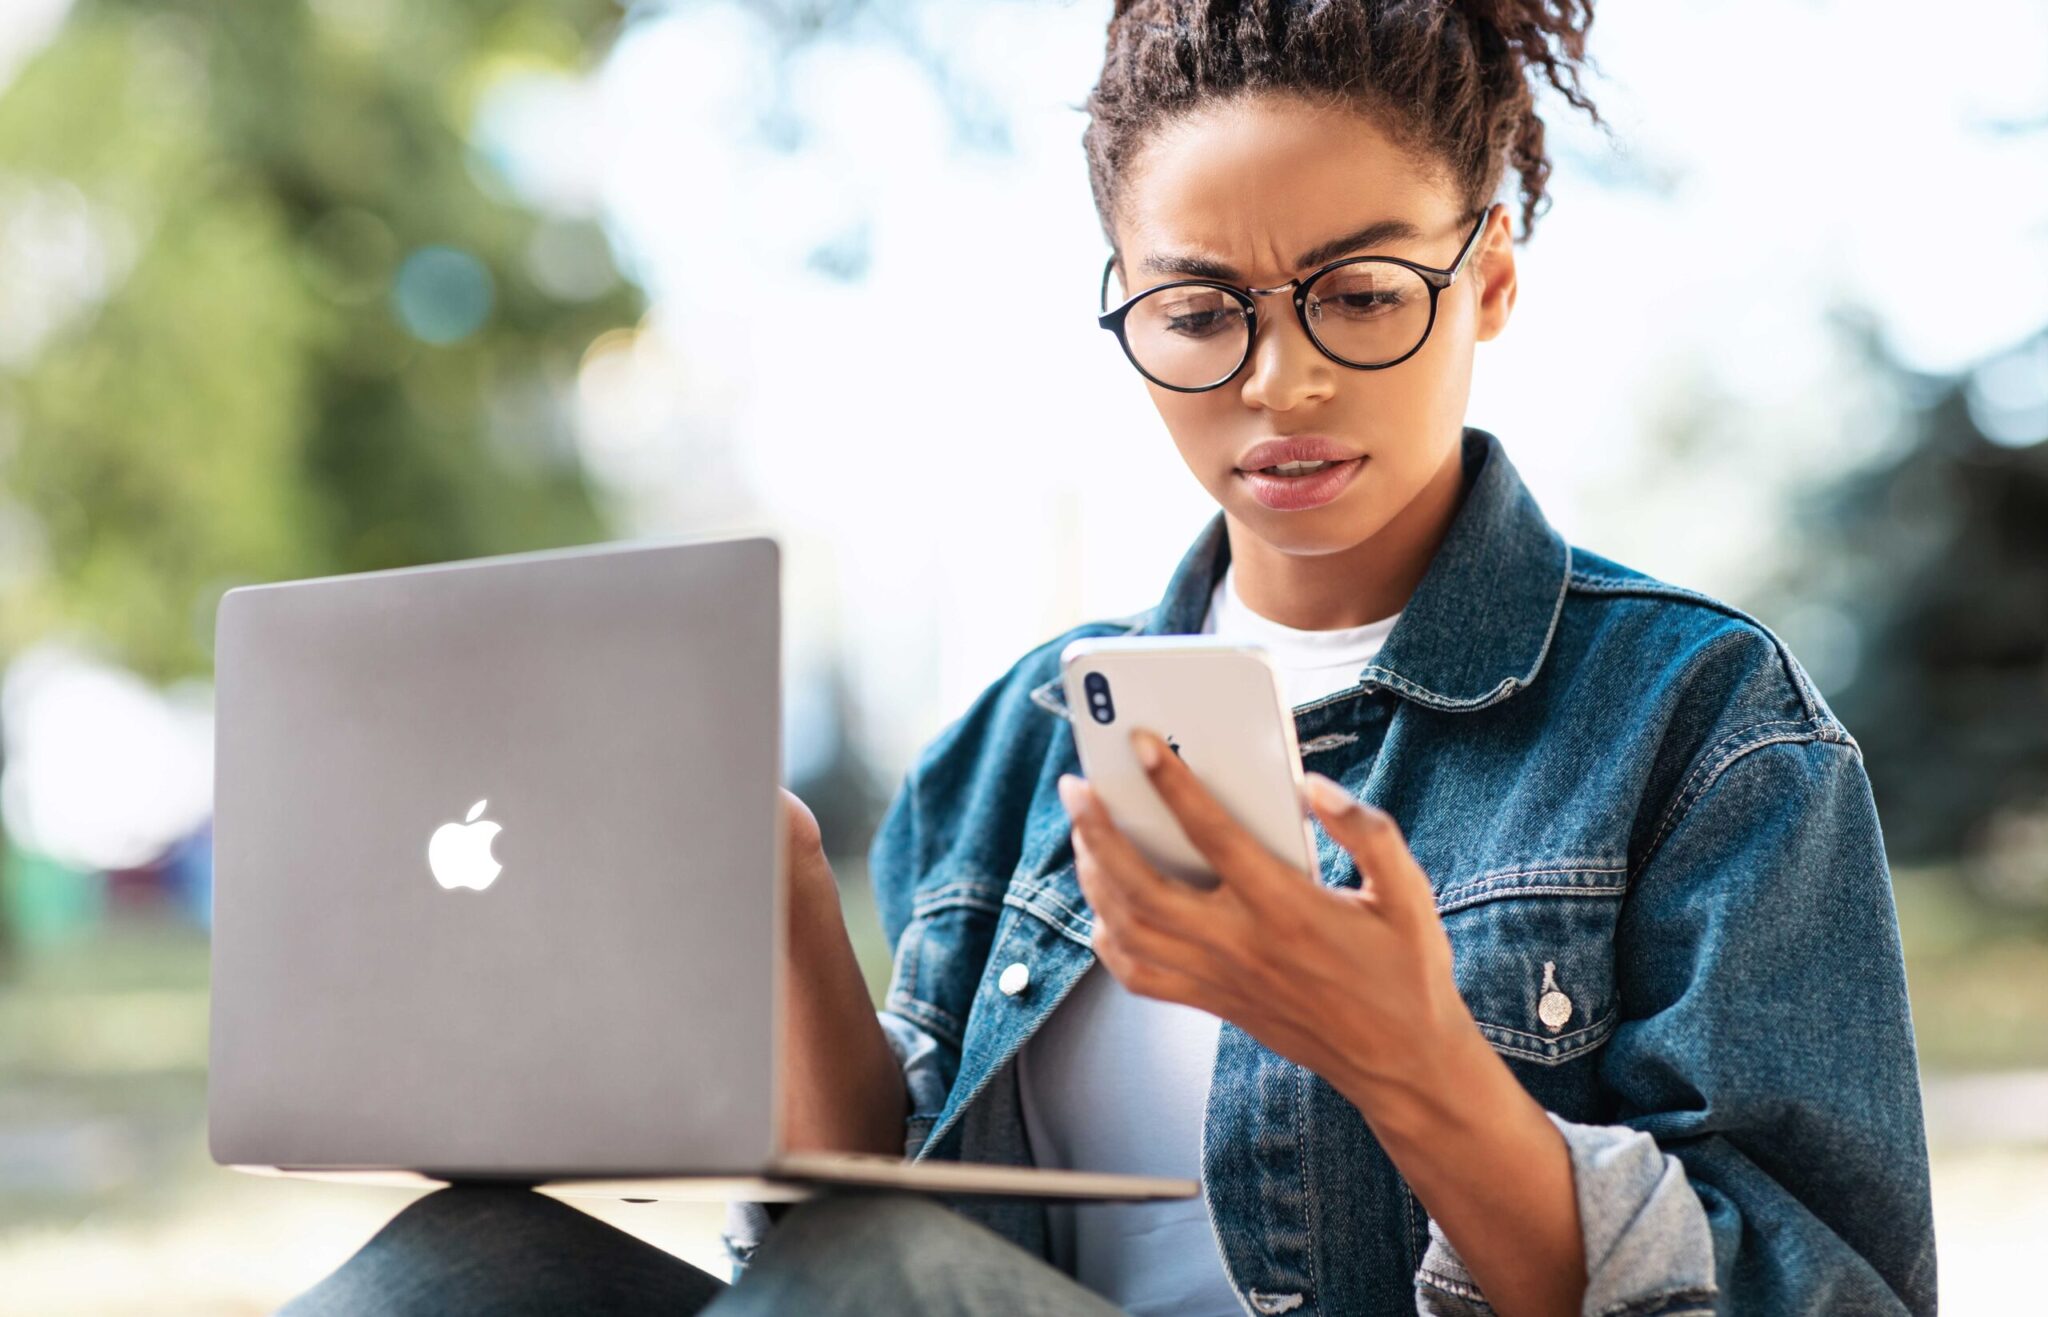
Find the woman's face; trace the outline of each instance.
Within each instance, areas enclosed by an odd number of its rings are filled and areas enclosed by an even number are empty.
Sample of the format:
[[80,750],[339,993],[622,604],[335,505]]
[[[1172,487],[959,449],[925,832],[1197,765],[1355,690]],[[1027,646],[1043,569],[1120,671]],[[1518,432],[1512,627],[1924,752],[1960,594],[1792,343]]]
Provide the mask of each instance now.
[[[1205,393],[1184,393],[1145,383],[1185,462],[1232,520],[1284,554],[1331,554],[1375,537],[1430,488],[1454,491],[1474,343],[1500,333],[1514,298],[1514,274],[1506,211],[1491,212],[1463,274],[1440,297],[1435,321],[1420,351],[1391,368],[1361,371],[1331,361],[1310,342],[1294,312],[1290,290],[1257,297],[1260,328],[1249,359],[1232,380]],[[1436,267],[1451,266],[1475,219],[1443,179],[1395,146],[1370,120],[1352,111],[1319,107],[1290,96],[1268,94],[1210,106],[1156,130],[1127,169],[1116,227],[1121,273],[1131,292],[1192,275],[1191,260],[1215,266],[1205,274],[1243,286],[1271,288],[1340,255],[1392,255]],[[1297,436],[1320,436],[1351,462],[1334,474],[1305,478],[1342,488],[1315,507],[1299,507],[1319,490],[1295,489],[1241,469],[1254,445]],[[1380,221],[1404,221],[1414,233],[1299,263],[1301,256]]]

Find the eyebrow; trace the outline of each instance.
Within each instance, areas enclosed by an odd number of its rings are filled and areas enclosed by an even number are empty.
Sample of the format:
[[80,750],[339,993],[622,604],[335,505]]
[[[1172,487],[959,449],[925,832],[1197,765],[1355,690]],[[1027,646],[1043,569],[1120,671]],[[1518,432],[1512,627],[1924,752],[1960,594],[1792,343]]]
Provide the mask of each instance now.
[[[1319,244],[1298,257],[1292,268],[1315,267],[1348,253],[1393,242],[1420,239],[1421,231],[1410,221],[1396,218],[1377,221],[1353,232]],[[1231,281],[1238,278],[1237,272],[1228,264],[1196,254],[1170,253],[1150,253],[1139,262],[1141,273],[1161,275],[1175,275]]]

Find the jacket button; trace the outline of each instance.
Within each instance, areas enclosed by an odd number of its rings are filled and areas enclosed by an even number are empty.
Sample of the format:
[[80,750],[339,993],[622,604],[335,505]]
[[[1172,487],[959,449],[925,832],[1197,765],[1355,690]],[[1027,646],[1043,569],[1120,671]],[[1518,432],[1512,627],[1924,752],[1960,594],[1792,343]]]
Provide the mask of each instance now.
[[1573,1011],[1573,1005],[1569,997],[1559,989],[1555,976],[1555,962],[1544,962],[1544,976],[1538,1004],[1538,1017],[1548,1032],[1556,1035],[1570,1019]]
[[998,988],[1005,996],[1015,996],[1022,992],[1029,983],[1030,973],[1027,965],[1021,962],[1013,962],[1002,971],[998,981]]

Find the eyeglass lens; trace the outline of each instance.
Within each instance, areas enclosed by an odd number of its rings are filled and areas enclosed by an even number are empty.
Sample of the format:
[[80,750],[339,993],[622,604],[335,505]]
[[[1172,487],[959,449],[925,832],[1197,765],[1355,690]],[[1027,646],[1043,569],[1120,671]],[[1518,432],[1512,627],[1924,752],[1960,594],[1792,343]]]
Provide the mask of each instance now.
[[[1410,269],[1390,263],[1371,261],[1337,266],[1308,287],[1305,305],[1311,332],[1327,351],[1356,366],[1377,366],[1400,359],[1418,346],[1429,326],[1431,297],[1428,285]],[[1158,288],[1132,306],[1124,322],[1125,337],[1135,361],[1157,381],[1178,387],[1197,388],[1218,383],[1236,371],[1247,352],[1251,324],[1241,302],[1220,290],[1199,285]]]

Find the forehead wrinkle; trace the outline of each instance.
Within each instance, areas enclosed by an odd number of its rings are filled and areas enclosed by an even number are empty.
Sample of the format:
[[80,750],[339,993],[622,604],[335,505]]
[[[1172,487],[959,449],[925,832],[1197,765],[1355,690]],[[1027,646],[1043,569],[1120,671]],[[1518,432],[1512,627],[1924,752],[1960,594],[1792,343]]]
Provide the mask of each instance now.
[[[1378,220],[1351,232],[1321,242],[1300,254],[1290,268],[1301,270],[1324,264],[1341,256],[1392,243],[1416,240],[1422,236],[1420,229],[1411,221],[1395,217]],[[1199,250],[1150,252],[1138,264],[1139,271],[1146,274],[1167,275],[1234,281],[1240,278],[1237,270],[1226,261]]]

